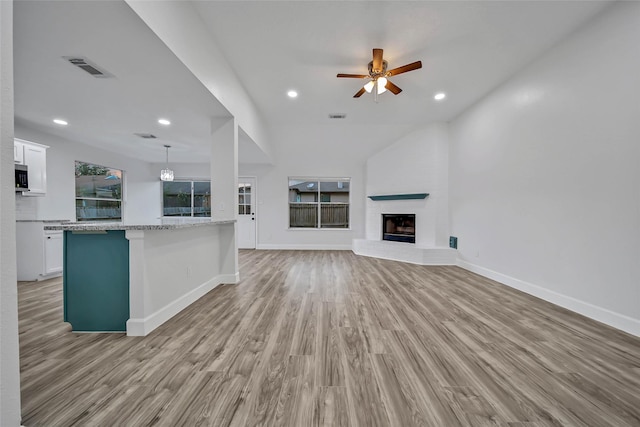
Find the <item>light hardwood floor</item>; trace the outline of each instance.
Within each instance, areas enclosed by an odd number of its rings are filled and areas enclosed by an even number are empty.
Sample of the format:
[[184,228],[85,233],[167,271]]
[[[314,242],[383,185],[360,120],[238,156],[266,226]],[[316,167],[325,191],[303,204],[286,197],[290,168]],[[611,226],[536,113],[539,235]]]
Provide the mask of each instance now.
[[426,267],[357,256],[347,251],[240,251],[241,283],[217,288],[146,337],[127,337],[121,334],[74,334],[62,320],[62,280],[57,279],[39,283],[19,283],[19,299],[23,424],[27,426],[230,426],[416,426],[640,426],[640,340],[456,267]]

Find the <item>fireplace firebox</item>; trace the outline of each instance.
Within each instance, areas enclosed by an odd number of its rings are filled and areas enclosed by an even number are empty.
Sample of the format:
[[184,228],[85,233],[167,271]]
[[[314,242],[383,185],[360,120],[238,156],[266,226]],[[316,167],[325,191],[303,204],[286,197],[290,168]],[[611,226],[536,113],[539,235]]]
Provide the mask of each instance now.
[[411,243],[415,243],[415,214],[382,214],[382,240],[384,240]]

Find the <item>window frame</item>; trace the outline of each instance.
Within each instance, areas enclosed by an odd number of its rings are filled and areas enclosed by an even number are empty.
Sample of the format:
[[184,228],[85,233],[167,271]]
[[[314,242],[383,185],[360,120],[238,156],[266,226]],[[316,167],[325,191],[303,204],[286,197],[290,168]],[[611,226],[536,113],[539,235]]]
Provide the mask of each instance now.
[[[287,230],[298,231],[302,230],[309,231],[327,230],[332,231],[351,230],[351,224],[352,186],[351,188],[352,181],[351,177],[329,177],[307,176],[289,176],[287,179],[287,213],[289,217],[287,221]],[[348,201],[343,204],[348,206],[347,222],[348,221],[347,227],[322,227],[321,209],[323,204],[327,204],[332,202],[322,202],[321,199],[321,182],[348,182]],[[291,209],[290,207],[292,203],[312,203],[317,205],[317,219],[316,226],[312,227],[291,227]],[[291,202],[289,192],[292,179],[294,181],[314,181],[318,184],[317,197],[317,201],[311,202]]]
[[[194,216],[195,202],[195,183],[209,183],[209,189],[210,205],[211,203],[212,193],[211,180],[203,178],[194,178],[182,177],[180,178],[176,178],[172,181],[161,181],[160,191],[161,195],[160,199],[161,203],[161,219],[182,218],[188,218],[192,219],[197,218],[212,218],[212,206],[209,206],[209,216]],[[177,215],[165,215],[164,198],[164,187],[165,183],[174,183],[177,182],[190,182],[190,214],[189,216]]]
[[[74,206],[76,222],[87,223],[98,223],[102,222],[119,223],[124,223],[125,212],[126,188],[125,183],[126,171],[123,169],[80,160],[74,160],[74,202],[75,206]],[[77,192],[77,185],[76,181],[78,177],[75,174],[75,170],[78,163],[100,167],[105,169],[119,171],[121,176],[120,181],[121,190],[119,199],[112,198],[90,197],[78,197]],[[77,200],[106,201],[119,203],[120,217],[116,219],[80,219],[78,216]],[[91,175],[82,175],[86,177]]]

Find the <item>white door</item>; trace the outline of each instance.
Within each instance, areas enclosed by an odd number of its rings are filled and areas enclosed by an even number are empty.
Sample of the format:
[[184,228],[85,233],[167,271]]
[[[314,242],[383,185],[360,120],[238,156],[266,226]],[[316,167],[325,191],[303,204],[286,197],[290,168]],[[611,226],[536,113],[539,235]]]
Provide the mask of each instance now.
[[238,247],[241,249],[256,249],[256,218],[255,211],[256,189],[256,177],[238,177]]

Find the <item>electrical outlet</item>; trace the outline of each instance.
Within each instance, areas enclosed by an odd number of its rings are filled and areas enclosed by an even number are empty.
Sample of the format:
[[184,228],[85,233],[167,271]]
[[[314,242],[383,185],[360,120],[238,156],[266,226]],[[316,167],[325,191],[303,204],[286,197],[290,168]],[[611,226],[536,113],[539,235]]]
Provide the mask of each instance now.
[[187,266],[186,270],[187,278],[190,278],[192,274],[192,270],[191,266]]
[[479,257],[480,256],[480,252],[478,251],[476,251],[475,256],[475,257]]

